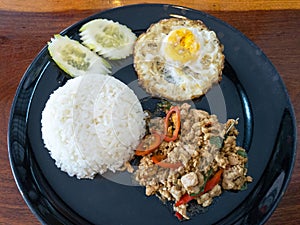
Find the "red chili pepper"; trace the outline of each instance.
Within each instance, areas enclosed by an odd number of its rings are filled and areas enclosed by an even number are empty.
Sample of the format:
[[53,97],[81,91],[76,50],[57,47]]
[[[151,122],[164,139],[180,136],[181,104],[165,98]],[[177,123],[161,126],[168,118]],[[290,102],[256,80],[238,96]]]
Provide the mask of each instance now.
[[152,152],[158,148],[161,143],[161,141],[162,139],[160,134],[156,133],[152,133],[144,138],[137,147],[135,153],[136,155],[140,156],[144,156]]
[[184,219],[183,218],[183,217],[179,212],[175,212],[175,216],[180,220]]
[[[179,132],[180,128],[180,111],[178,106],[175,106],[171,107],[167,114],[165,118],[165,129],[164,131],[165,135],[164,140],[168,142],[173,141],[175,141],[178,137]],[[172,133],[172,137],[168,136],[168,131],[170,120],[169,122],[170,117],[172,118],[175,128],[173,132]],[[174,112],[175,114],[175,116],[173,117],[171,117]]]
[[183,195],[180,199],[181,200],[178,200],[175,204],[176,207],[181,206],[179,205],[185,204],[194,199],[196,196],[192,196],[186,193],[186,194]]
[[174,163],[170,163],[163,161],[166,157],[167,156],[161,155],[153,155],[151,158],[154,163],[161,167],[166,168],[176,169],[180,167],[181,165],[182,167],[182,163],[178,162]]
[[176,202],[175,205],[177,207],[182,204],[185,204],[197,197],[211,190],[220,182],[221,176],[223,172],[223,169],[220,169],[206,184],[203,192],[200,193],[192,196],[188,194],[187,193],[182,196],[179,201]]
[[220,182],[221,176],[223,173],[223,169],[219,169],[221,170],[217,171],[217,173],[208,181],[207,182],[204,189],[204,193],[205,193],[211,190]]
[[160,162],[166,158],[166,156],[164,155],[153,155],[151,158],[154,163],[156,164]]

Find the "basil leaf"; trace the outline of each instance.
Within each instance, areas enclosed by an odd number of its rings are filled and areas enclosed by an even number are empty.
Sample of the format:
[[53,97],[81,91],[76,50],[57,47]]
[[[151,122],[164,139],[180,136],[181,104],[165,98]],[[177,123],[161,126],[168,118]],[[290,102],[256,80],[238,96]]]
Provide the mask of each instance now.
[[195,196],[199,195],[202,191],[200,190],[199,192],[195,193],[188,194],[191,196]]
[[237,154],[245,158],[247,158],[247,152],[243,150],[239,150],[238,149]]
[[172,103],[166,100],[162,100],[161,102],[157,103],[157,105],[160,109],[165,110],[170,110],[170,109],[172,105]]
[[207,182],[211,176],[213,172],[213,171],[214,170],[210,169],[207,174],[204,178],[204,183],[201,187],[199,191],[200,192],[195,193],[191,193],[190,196],[196,196],[200,194],[202,192],[203,192]]
[[223,138],[222,138],[219,136],[211,136],[210,139],[210,143],[211,145],[215,145],[216,147],[221,148],[223,144]]
[[241,188],[240,190],[243,191],[247,189],[248,187],[248,185],[246,181]]

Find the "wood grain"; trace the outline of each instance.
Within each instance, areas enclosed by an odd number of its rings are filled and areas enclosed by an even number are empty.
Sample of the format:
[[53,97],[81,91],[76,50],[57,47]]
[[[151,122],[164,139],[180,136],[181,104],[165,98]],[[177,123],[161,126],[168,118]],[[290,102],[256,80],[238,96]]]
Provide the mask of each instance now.
[[[19,82],[26,69],[37,54],[46,44],[52,36],[72,24],[98,11],[97,7],[92,10],[73,10],[61,7],[68,11],[60,12],[38,13],[7,11],[6,10],[0,11],[0,69],[0,125],[2,128],[0,131],[0,173],[1,180],[0,185],[0,225],[15,225],[40,224],[26,205],[19,192],[13,178],[8,159],[6,134],[9,115],[12,100]],[[299,30],[300,24],[300,10],[279,10],[271,11],[267,10],[241,11],[227,11],[213,10],[207,12],[225,21],[240,30],[261,48],[273,63],[281,75],[285,83],[295,109],[298,126],[298,140],[300,136],[300,88],[299,69],[300,47],[300,34]],[[266,224],[270,225],[295,224],[300,224],[300,157],[298,153],[293,175],[287,191],[275,212]],[[1,9],[6,1],[1,1]],[[51,2],[61,3],[63,1],[48,1]],[[191,7],[196,5],[192,0]],[[55,12],[59,10],[53,6]],[[104,4],[103,9],[109,4]],[[19,4],[24,4],[20,0]]]
[[42,12],[50,12],[65,11],[77,9],[86,10],[91,10],[115,7],[124,6],[124,5],[142,3],[165,3],[177,5],[194,8],[199,8],[200,6],[202,10],[211,11],[238,11],[261,10],[275,10],[296,9],[300,9],[300,2],[297,0],[274,0],[270,1],[264,0],[223,0],[219,1],[205,0],[192,0],[188,1],[184,0],[173,0],[163,1],[159,0],[145,1],[141,2],[140,0],[105,0],[107,1],[91,0],[88,1],[84,0],[77,0],[72,2],[63,0],[50,0],[46,1],[40,0],[39,1],[33,0],[19,1],[13,0],[0,0],[0,9],[5,10],[11,11]]

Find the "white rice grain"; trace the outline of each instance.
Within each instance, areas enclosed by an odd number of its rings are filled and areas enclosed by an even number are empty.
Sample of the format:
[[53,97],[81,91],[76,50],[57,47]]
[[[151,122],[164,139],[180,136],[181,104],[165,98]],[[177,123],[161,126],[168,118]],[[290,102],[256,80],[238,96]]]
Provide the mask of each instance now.
[[50,96],[42,113],[42,136],[45,146],[49,151],[56,164],[61,170],[66,172],[71,176],[75,176],[80,179],[83,178],[92,178],[98,173],[102,174],[108,170],[115,171],[119,169],[133,156],[135,148],[144,135],[145,129],[144,113],[141,105],[138,99],[132,90],[123,83],[115,78],[110,76],[98,75],[87,75],[68,80],[66,84],[53,92]]

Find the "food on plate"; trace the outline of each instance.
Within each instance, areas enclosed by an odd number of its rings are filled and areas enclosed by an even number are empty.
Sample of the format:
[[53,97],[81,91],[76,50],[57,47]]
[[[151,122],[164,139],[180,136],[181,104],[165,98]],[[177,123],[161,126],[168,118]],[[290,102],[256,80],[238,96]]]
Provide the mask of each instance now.
[[92,50],[105,57],[109,59],[120,59],[125,58],[131,54],[133,50],[133,46],[136,39],[136,35],[126,26],[110,20],[104,19],[95,19],[90,21],[83,25],[80,29],[81,40],[82,40],[84,45],[85,45]]
[[156,23],[151,25],[147,31],[139,36],[134,47],[134,66],[137,73],[140,84],[151,94],[160,97],[175,101],[181,101],[195,98],[205,94],[213,85],[221,80],[224,63],[223,47],[217,37],[214,31],[210,31],[201,21],[175,18],[163,19]]
[[192,108],[188,103],[173,105],[166,101],[161,106],[165,111],[165,116],[147,118],[137,97],[132,90],[116,78],[106,75],[110,73],[110,64],[100,56],[113,60],[125,58],[134,52],[134,67],[140,83],[151,95],[175,101],[186,101],[203,95],[216,83],[221,81],[224,62],[223,48],[214,31],[210,31],[201,21],[175,18],[161,20],[150,26],[148,30],[137,38],[128,27],[107,19],[95,19],[83,25],[80,29],[82,44],[65,36],[55,35],[48,46],[50,54],[55,62],[64,70],[75,78],[68,80],[66,84],[54,91],[47,102],[42,113],[42,136],[45,146],[59,168],[70,175],[79,178],[93,178],[97,173],[102,174],[108,170],[115,172],[127,168],[133,171],[133,167],[129,162],[135,154],[139,161],[138,169],[133,174],[136,181],[141,185],[146,187],[146,196],[157,195],[163,202],[172,201],[175,214],[180,220],[190,218],[198,207],[206,207],[212,204],[214,197],[221,195],[224,190],[240,191],[246,188],[247,183],[252,181],[252,177],[247,175],[247,151],[236,144],[238,132],[235,126],[238,121],[230,119],[224,124],[220,123],[216,116],[201,110]]
[[[207,207],[213,202],[213,198],[222,194],[223,190],[232,190],[236,191],[245,189],[248,182],[252,181],[251,177],[247,175],[247,154],[244,148],[237,145],[236,140],[238,132],[235,127],[237,120],[230,119],[224,124],[220,123],[215,115],[210,115],[205,111],[192,108],[189,104],[185,103],[181,105],[169,108],[165,117],[155,117],[147,120],[148,131],[146,137],[149,141],[143,147],[136,150],[138,157],[142,156],[138,168],[135,172],[134,177],[139,184],[146,187],[145,192],[147,196],[156,195],[163,201],[170,201],[174,203],[173,207],[176,216],[180,219],[189,219],[195,209],[195,205],[198,207]],[[157,134],[161,144],[156,144]],[[142,139],[141,143],[146,142]]]
[[48,49],[50,54],[52,58],[58,66],[68,74],[73,77],[81,76],[90,73],[101,74],[106,75],[110,73],[111,67],[109,63],[104,59],[99,56],[95,53],[91,51],[86,47],[81,44],[77,41],[73,40],[66,36],[62,36],[58,34],[54,36],[48,44]]
[[49,151],[56,164],[61,170],[66,172],[71,176],[75,176],[78,178],[93,178],[97,173],[101,174],[108,170],[115,171],[120,169],[134,154],[134,150],[139,143],[145,132],[145,115],[138,99],[132,90],[122,82],[111,76],[89,74],[85,76],[81,76],[68,80],[66,84],[54,91],[49,98],[42,113],[41,126],[42,136],[45,146]]

